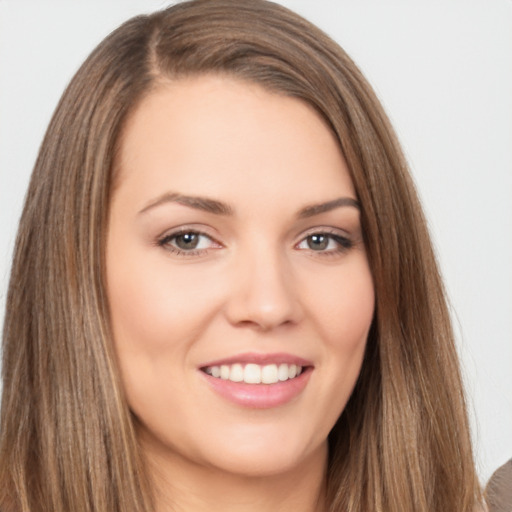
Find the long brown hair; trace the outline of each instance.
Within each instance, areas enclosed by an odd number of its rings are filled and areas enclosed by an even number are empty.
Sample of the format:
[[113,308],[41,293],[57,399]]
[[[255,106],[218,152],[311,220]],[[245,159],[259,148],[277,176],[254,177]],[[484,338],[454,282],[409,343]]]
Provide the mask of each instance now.
[[362,224],[376,292],[376,308],[362,371],[350,401],[329,436],[328,501],[330,511],[472,511],[480,499],[459,368],[444,293],[423,215],[396,137],[372,89],[344,51],[316,27],[281,6],[261,0],[199,0],[179,4],[161,12],[133,18],[109,35],[91,54],[68,86],[50,123],[35,166],[19,228],[8,294],[3,343],[3,383],[0,454],[0,509],[8,511],[151,511],[151,490],[120,381],[112,346],[104,281],[104,252],[113,169],[126,118],[157,84],[185,76],[216,73],[259,84],[269,90],[303,100],[315,108],[337,136],[362,207]]

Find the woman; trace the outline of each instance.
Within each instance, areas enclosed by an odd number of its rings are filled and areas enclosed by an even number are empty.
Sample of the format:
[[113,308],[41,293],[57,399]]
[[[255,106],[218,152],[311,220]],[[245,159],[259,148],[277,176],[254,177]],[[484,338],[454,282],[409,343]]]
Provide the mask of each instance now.
[[199,510],[203,508],[297,510],[473,510],[480,502],[458,365],[442,287],[422,213],[395,136],[373,92],[348,56],[319,30],[289,11],[268,2],[189,1],[147,17],[133,18],[105,39],[85,62],[66,91],[51,122],[34,171],[20,226],[9,292],[4,337],[0,503],[1,510]]

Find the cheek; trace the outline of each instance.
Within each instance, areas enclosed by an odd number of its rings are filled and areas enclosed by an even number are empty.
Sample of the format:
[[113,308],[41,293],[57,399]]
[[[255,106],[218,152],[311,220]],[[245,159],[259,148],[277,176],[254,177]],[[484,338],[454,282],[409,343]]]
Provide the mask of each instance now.
[[171,267],[165,259],[160,257],[158,261],[148,261],[147,254],[140,257],[135,254],[132,258],[118,259],[108,272],[108,293],[112,326],[118,348],[126,347],[149,354],[154,352],[155,356],[161,356],[163,351],[173,351],[182,343],[186,343],[194,338],[203,323],[207,321],[215,309],[215,300],[214,287],[206,285],[200,274],[187,273]]
[[318,287],[310,302],[315,312],[316,327],[323,341],[321,349],[323,353],[321,373],[325,378],[322,383],[324,400],[318,405],[329,411],[333,424],[345,406],[348,400],[359,375],[365,351],[368,334],[373,319],[375,302],[373,282],[366,259],[361,258],[353,261],[329,280],[325,280],[322,294]]
[[110,273],[108,290],[112,325],[116,343],[119,347],[136,349],[138,347],[147,351],[164,345],[171,326],[176,323],[174,319],[179,315],[179,302],[174,300],[167,294],[163,293],[164,284],[162,278],[155,280],[152,272],[145,269],[136,268],[121,276],[119,270]]
[[314,289],[310,291],[311,303],[316,312],[315,316],[318,328],[322,330],[326,341],[331,350],[350,351],[359,349],[361,344],[365,345],[367,336],[374,314],[375,301],[373,281],[366,259],[361,256],[352,261],[338,273],[326,275],[324,280],[317,278]]
[[161,257],[156,261],[148,257],[147,253],[139,255],[134,250],[132,257],[116,258],[115,264],[108,267],[107,286],[114,343],[125,389],[131,409],[141,419],[155,425],[160,424],[157,415],[174,408],[168,405],[179,406],[180,397],[187,396],[188,375],[185,371],[190,365],[190,349],[200,337],[216,309],[214,286],[200,275],[171,269],[168,261]]

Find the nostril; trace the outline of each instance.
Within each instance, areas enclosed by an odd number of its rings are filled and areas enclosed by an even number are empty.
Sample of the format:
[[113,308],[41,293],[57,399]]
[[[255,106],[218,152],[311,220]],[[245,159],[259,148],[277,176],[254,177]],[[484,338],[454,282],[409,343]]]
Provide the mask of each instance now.
[[286,320],[282,322],[278,321],[279,322],[274,321],[270,318],[262,318],[264,319],[250,320],[244,320],[237,322],[236,326],[242,328],[247,328],[255,330],[261,332],[267,332],[273,330],[277,328],[285,328],[289,326],[292,326],[294,322],[290,320]]

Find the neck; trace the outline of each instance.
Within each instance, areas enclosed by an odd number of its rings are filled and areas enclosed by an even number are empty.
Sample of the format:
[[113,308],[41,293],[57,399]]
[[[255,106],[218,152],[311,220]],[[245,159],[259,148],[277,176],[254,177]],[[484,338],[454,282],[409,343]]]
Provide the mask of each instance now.
[[287,471],[274,474],[258,475],[245,475],[235,474],[208,466],[197,464],[173,454],[153,453],[146,451],[150,476],[154,484],[156,512],[233,512],[260,512],[261,510],[305,512],[323,512],[325,508],[325,489],[327,454],[326,446],[295,467]]

